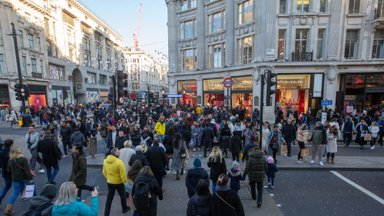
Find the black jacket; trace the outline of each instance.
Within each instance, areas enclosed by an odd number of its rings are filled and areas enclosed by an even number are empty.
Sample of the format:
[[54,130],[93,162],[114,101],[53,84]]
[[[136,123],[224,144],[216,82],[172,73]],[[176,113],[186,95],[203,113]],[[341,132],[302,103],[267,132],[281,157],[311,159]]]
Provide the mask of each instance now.
[[138,211],[138,214],[141,215],[157,215],[157,198],[159,198],[159,200],[162,200],[163,198],[162,190],[159,185],[157,181],[154,176],[142,175],[140,175],[135,179],[132,190],[132,196],[134,200],[135,198],[135,193],[137,186],[138,183],[141,182],[146,182],[150,183],[151,189],[151,194],[152,196],[150,200],[150,208],[144,211]]
[[202,141],[204,144],[208,144],[212,142],[214,137],[214,132],[212,128],[213,127],[207,126],[203,128],[202,137]]
[[227,173],[227,170],[225,160],[223,157],[222,159],[218,158],[217,157],[215,162],[213,156],[212,158],[208,158],[208,160],[207,164],[210,169],[210,179],[214,182],[216,182],[220,174],[225,173]]
[[60,134],[62,138],[62,142],[65,143],[70,143],[70,141],[72,133],[73,132],[71,127],[64,127],[60,129]]
[[208,174],[206,170],[200,167],[196,168],[193,168],[189,170],[188,171],[185,179],[185,183],[186,185],[189,198],[190,198],[195,194],[195,190],[198,182],[200,179],[204,179],[208,181],[209,183],[209,178]]
[[[242,203],[237,193],[232,190],[228,190],[222,191],[218,190],[217,192],[218,193],[213,195],[211,205],[211,215],[214,216],[235,216],[233,215],[241,216],[245,216],[245,215]],[[229,206],[224,202],[221,199],[223,199],[229,204],[235,208],[236,209],[234,209]],[[220,199],[218,196],[222,197]]]
[[117,135],[115,142],[115,148],[116,146],[119,150],[120,149],[124,148],[124,142],[128,140],[129,139],[125,136],[122,137],[118,136]]
[[195,195],[189,200],[187,210],[187,216],[210,216],[211,214],[211,203],[212,197],[211,195],[201,196]]
[[287,124],[289,123],[285,124],[282,128],[282,134],[285,140],[290,143],[291,142],[296,139],[296,130],[293,124]]
[[44,196],[34,196],[29,199],[30,204],[30,210],[37,210],[43,206],[45,205],[46,207],[41,212],[40,216],[51,216],[52,214],[52,209],[53,207],[52,200]]
[[242,141],[240,137],[236,135],[232,137],[230,143],[230,151],[235,154],[241,153],[240,152],[242,149]]
[[43,164],[46,166],[52,166],[57,164],[61,157],[61,154],[59,149],[57,145],[53,140],[49,139],[44,139],[40,141],[39,141],[37,150],[42,153]]
[[4,146],[0,151],[0,166],[3,178],[4,177],[6,176],[11,177],[11,173],[7,171],[8,162],[10,157],[9,156],[10,148],[8,148]]
[[149,165],[149,163],[145,155],[141,152],[135,151],[137,152],[133,155],[132,156],[128,164],[130,165],[128,166],[132,166],[132,165],[136,160],[140,160],[141,161],[143,166]]
[[166,156],[164,150],[159,146],[153,146],[147,151],[146,155],[150,166],[153,173],[163,173],[165,172]]
[[166,149],[166,154],[173,154],[173,138],[170,134],[166,134],[163,140],[163,143]]

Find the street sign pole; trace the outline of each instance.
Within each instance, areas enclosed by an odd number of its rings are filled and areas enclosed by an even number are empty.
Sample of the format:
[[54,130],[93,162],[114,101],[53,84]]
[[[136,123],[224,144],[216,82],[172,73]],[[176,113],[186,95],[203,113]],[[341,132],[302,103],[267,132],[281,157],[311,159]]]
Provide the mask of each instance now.
[[263,74],[265,73],[261,74],[261,78],[260,79],[261,83],[261,87],[260,91],[261,95],[260,100],[260,119],[259,123],[260,122],[258,126],[259,126],[259,136],[260,134],[259,145],[261,149],[262,132],[263,116],[263,112],[264,108],[263,110],[264,102],[264,82],[265,82],[264,80],[265,74]]
[[[13,38],[15,50],[16,61],[18,73],[19,85],[22,86],[23,84],[21,69],[19,54],[18,47],[17,36],[15,28],[14,23],[11,23],[12,29],[12,34],[11,34]],[[22,102],[21,110],[20,110],[23,115],[25,112],[25,96],[21,97],[21,104]]]

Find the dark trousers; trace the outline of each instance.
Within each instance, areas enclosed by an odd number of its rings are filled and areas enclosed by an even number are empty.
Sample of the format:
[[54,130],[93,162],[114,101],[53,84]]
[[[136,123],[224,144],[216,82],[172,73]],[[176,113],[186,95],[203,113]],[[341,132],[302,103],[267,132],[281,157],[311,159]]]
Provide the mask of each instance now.
[[160,187],[161,188],[162,188],[163,182],[164,172],[155,172],[154,175]]
[[259,182],[254,181],[250,181],[249,184],[251,188],[251,193],[253,201],[254,200],[256,200],[256,185],[257,187],[257,203],[260,204],[262,203],[263,189],[264,185],[263,187],[263,181],[257,181]]
[[4,198],[11,187],[12,185],[12,180],[11,176],[3,176],[3,178],[5,182],[5,184],[3,188],[0,193],[0,206],[3,199]]
[[94,189],[93,187],[86,185],[82,185],[77,187],[78,188],[78,192],[77,196],[81,199],[82,190],[84,190],[93,191]]
[[[48,166],[46,165],[47,170],[47,174],[48,182],[52,183],[52,181],[53,183],[56,176],[58,173],[59,169],[59,165],[58,164],[54,164],[56,165]],[[53,171],[52,173],[52,169],[53,167]]]
[[272,176],[268,176],[267,178],[268,180],[268,184],[272,186],[274,186],[274,178],[276,177]]
[[371,143],[370,141],[370,145],[371,147],[375,145],[378,138],[372,138]]
[[237,160],[235,161],[240,162],[240,153],[237,153],[231,152],[233,161]]
[[286,141],[287,145],[287,156],[290,157],[291,156],[291,152],[292,140],[288,140]]
[[111,215],[110,214],[111,206],[116,189],[121,199],[121,203],[123,211],[124,211],[128,208],[126,199],[125,194],[124,188],[124,184],[109,184],[108,182],[108,192],[105,209],[104,215],[107,216]]
[[304,142],[298,142],[299,148],[300,148],[298,154],[298,160],[303,159],[302,154],[301,156],[301,151],[305,146]]
[[343,141],[346,146],[349,146],[351,142],[352,138],[352,133],[344,133],[343,136]]
[[204,157],[206,157],[207,151],[207,149],[211,147],[211,142],[207,141],[203,141],[204,145]]
[[68,149],[71,149],[72,147],[70,142],[63,142],[63,150],[65,155],[67,155]]
[[277,156],[278,148],[272,148],[272,155],[275,162],[276,164],[277,162],[277,157],[276,159]]

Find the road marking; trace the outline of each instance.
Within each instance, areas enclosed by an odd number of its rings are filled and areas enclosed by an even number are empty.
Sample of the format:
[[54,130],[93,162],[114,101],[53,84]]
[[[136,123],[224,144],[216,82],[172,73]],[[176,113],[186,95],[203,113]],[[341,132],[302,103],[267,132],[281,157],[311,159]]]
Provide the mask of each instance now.
[[377,201],[383,205],[384,205],[384,199],[381,198],[368,190],[364,188],[347,178],[342,175],[336,171],[329,171],[347,183],[364,193]]

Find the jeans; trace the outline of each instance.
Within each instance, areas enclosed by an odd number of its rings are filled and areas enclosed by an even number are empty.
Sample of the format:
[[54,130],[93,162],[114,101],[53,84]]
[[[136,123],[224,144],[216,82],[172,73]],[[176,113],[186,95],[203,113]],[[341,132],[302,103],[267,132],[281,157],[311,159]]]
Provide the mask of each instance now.
[[274,178],[276,177],[270,176],[267,177],[268,181],[268,184],[272,186],[274,186]]
[[305,148],[305,146],[304,142],[298,142],[299,148],[298,156],[298,160],[304,159],[303,158],[301,154],[301,150]]
[[125,194],[124,188],[124,184],[109,184],[108,182],[108,192],[105,209],[104,215],[107,216],[111,215],[110,214],[111,205],[112,203],[115,192],[117,190],[121,200],[121,205],[124,212],[128,208],[126,199]]
[[154,175],[160,187],[161,189],[163,185],[163,180],[164,172],[154,172]]
[[68,149],[71,149],[72,147],[70,142],[63,142],[63,150],[65,155],[67,155]]
[[256,184],[257,186],[257,203],[260,204],[262,203],[263,189],[264,185],[263,187],[263,181],[250,181],[249,184],[251,188],[251,193],[253,201],[254,200],[256,200]]
[[12,185],[12,181],[11,176],[3,176],[3,177],[5,184],[3,188],[0,193],[0,205],[2,201],[5,196],[11,187]]
[[378,138],[372,138],[371,143],[370,141],[370,146],[373,147],[375,145]]
[[94,189],[93,187],[86,185],[82,185],[77,187],[78,188],[78,192],[77,196],[81,199],[82,190],[84,190],[93,191]]
[[164,136],[165,135],[157,135],[161,143],[163,142]]
[[291,151],[292,141],[286,141],[287,145],[287,156],[290,157],[291,157]]
[[212,193],[213,195],[216,191],[217,182],[216,184],[216,182],[212,181]]
[[102,138],[102,141],[104,148],[105,153],[107,153],[109,149],[108,146],[108,138]]
[[320,144],[312,144],[311,150],[312,156],[312,160],[315,160],[316,156],[316,154],[318,155],[319,159],[320,162],[322,159],[322,154],[321,149],[322,151],[322,145]]
[[272,155],[275,162],[276,164],[277,162],[277,156],[278,148],[272,148]]
[[343,136],[343,141],[346,146],[349,146],[351,142],[352,138],[352,133],[344,133]]
[[[53,183],[56,176],[58,173],[59,169],[59,165],[58,164],[54,164],[56,165],[50,166],[45,167],[47,168],[47,174],[48,182],[52,183],[52,181]],[[54,169],[52,173],[52,168]]]
[[[8,204],[9,204],[13,205],[15,202],[19,194],[21,194],[26,185],[29,181],[27,180],[23,180],[25,181],[14,181],[12,182],[13,186],[13,193],[10,198],[8,202]],[[34,196],[36,196],[36,190],[35,188],[33,195]]]
[[35,170],[36,162],[39,162],[37,163],[42,164],[42,160],[39,155],[37,149],[38,148],[35,148],[30,150],[31,154],[30,165],[30,169],[34,171]]

